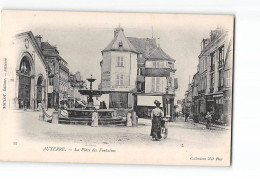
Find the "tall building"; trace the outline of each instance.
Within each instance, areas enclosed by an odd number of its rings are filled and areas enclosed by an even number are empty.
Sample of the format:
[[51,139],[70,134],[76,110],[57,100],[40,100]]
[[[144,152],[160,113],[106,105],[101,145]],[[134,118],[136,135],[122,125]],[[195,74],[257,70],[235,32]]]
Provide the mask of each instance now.
[[124,33],[124,28],[119,27],[114,30],[114,38],[102,52],[101,70],[102,82],[100,87],[102,91],[109,91],[109,108],[133,108],[139,117],[145,117],[150,116],[151,111],[154,107],[154,100],[157,99],[161,102],[166,114],[173,116],[175,89],[177,86],[177,79],[174,79],[175,70],[174,67],[175,60],[165,53],[156,43],[155,39],[144,38],[126,37]]
[[156,41],[153,37],[152,39],[146,38],[140,38],[128,37],[130,41],[139,52],[138,59],[138,64],[137,79],[136,86],[137,84],[136,101],[136,109],[138,116],[143,117],[149,117],[152,109],[154,108],[154,103],[153,103],[155,99],[161,101],[163,107],[166,115],[173,117],[174,109],[174,104],[175,90],[178,86],[176,77],[174,79],[175,73],[174,64],[175,60],[165,53],[159,45],[157,45]]
[[232,106],[232,74],[233,54],[232,50],[233,43],[230,38],[228,32],[220,28],[210,31],[210,38],[203,39],[201,43],[201,52],[199,56],[198,72],[194,76],[194,87],[198,82],[198,96],[194,93],[193,99],[193,103],[196,108],[197,109],[192,112],[197,113],[204,113],[209,112],[213,113],[213,117],[215,121],[225,124],[229,123],[231,118]]
[[119,27],[114,30],[114,38],[102,52],[103,59],[100,63],[101,67],[101,90],[109,92],[109,108],[133,108],[133,98],[132,91],[136,89],[137,67],[137,57],[138,53],[135,48],[126,37],[124,33],[124,28]]
[[54,108],[54,107],[59,105],[62,100],[67,101],[68,99],[68,91],[69,81],[68,83],[69,77],[69,70],[67,66],[68,64],[59,54],[59,52],[56,47],[52,45],[48,42],[42,42],[41,40],[41,36],[36,36],[37,41],[47,62],[48,62],[51,73],[49,77],[48,99],[48,107],[50,108]]
[[8,106],[12,109],[35,109],[38,107],[38,103],[42,102],[46,107],[48,102],[47,94],[48,86],[48,73],[49,75],[48,65],[47,61],[46,61],[39,45],[38,44],[36,39],[31,31],[22,33],[16,35],[12,42],[13,49],[12,47],[13,52],[5,57],[13,63],[8,63],[11,75],[8,81],[9,92],[9,97],[10,101]]

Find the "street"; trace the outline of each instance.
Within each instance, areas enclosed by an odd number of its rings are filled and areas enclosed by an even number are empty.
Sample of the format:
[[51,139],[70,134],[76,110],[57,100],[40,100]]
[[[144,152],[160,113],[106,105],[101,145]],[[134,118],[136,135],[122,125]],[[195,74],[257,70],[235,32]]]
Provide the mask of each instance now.
[[[101,144],[109,146],[116,145],[134,145],[157,146],[158,144],[161,146],[178,147],[199,148],[203,145],[203,148],[211,148],[218,147],[222,145],[230,145],[227,139],[230,135],[230,130],[214,127],[210,130],[206,129],[205,125],[192,122],[193,121],[184,122],[184,118],[180,117],[174,122],[169,123],[169,131],[168,138],[160,141],[153,141],[150,136],[151,122],[149,119],[144,119],[140,118],[138,127],[112,126],[102,126],[96,127],[77,125],[54,124],[38,120],[39,112],[28,112],[20,111],[11,114],[17,116],[8,118],[8,124],[19,124],[19,126],[15,127],[16,136],[20,136],[29,140],[34,140],[44,142],[70,142],[79,144],[85,146],[93,146]],[[9,121],[13,119],[13,123]]]

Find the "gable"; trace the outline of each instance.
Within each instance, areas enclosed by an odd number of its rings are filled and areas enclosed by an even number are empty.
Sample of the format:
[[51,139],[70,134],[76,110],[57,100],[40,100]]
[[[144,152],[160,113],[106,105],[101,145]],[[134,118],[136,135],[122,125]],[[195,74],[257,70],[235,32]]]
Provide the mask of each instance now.
[[109,44],[102,52],[109,51],[126,51],[133,52],[137,53],[137,50],[135,48],[126,37],[121,29],[119,32]]

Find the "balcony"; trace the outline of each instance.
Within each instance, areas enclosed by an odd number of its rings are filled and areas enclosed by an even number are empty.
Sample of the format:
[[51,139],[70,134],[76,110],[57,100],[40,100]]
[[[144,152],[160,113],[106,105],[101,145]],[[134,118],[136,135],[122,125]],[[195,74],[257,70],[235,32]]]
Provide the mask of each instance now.
[[170,76],[171,71],[172,72],[175,72],[176,71],[175,69],[167,68],[144,68],[142,72],[142,75],[149,77],[166,77]]

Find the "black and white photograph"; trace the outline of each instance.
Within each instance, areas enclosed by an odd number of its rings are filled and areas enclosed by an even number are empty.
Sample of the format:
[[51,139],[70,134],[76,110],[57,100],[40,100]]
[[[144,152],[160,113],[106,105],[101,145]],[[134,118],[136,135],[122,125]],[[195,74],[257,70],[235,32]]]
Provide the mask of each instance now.
[[3,109],[3,117],[0,122],[0,159],[6,161],[55,162],[122,164],[183,165],[208,166],[231,166],[231,144],[233,85],[233,71],[234,15],[137,13],[42,11],[2,10],[1,50],[1,78],[1,86],[3,94],[1,100],[1,109]]

